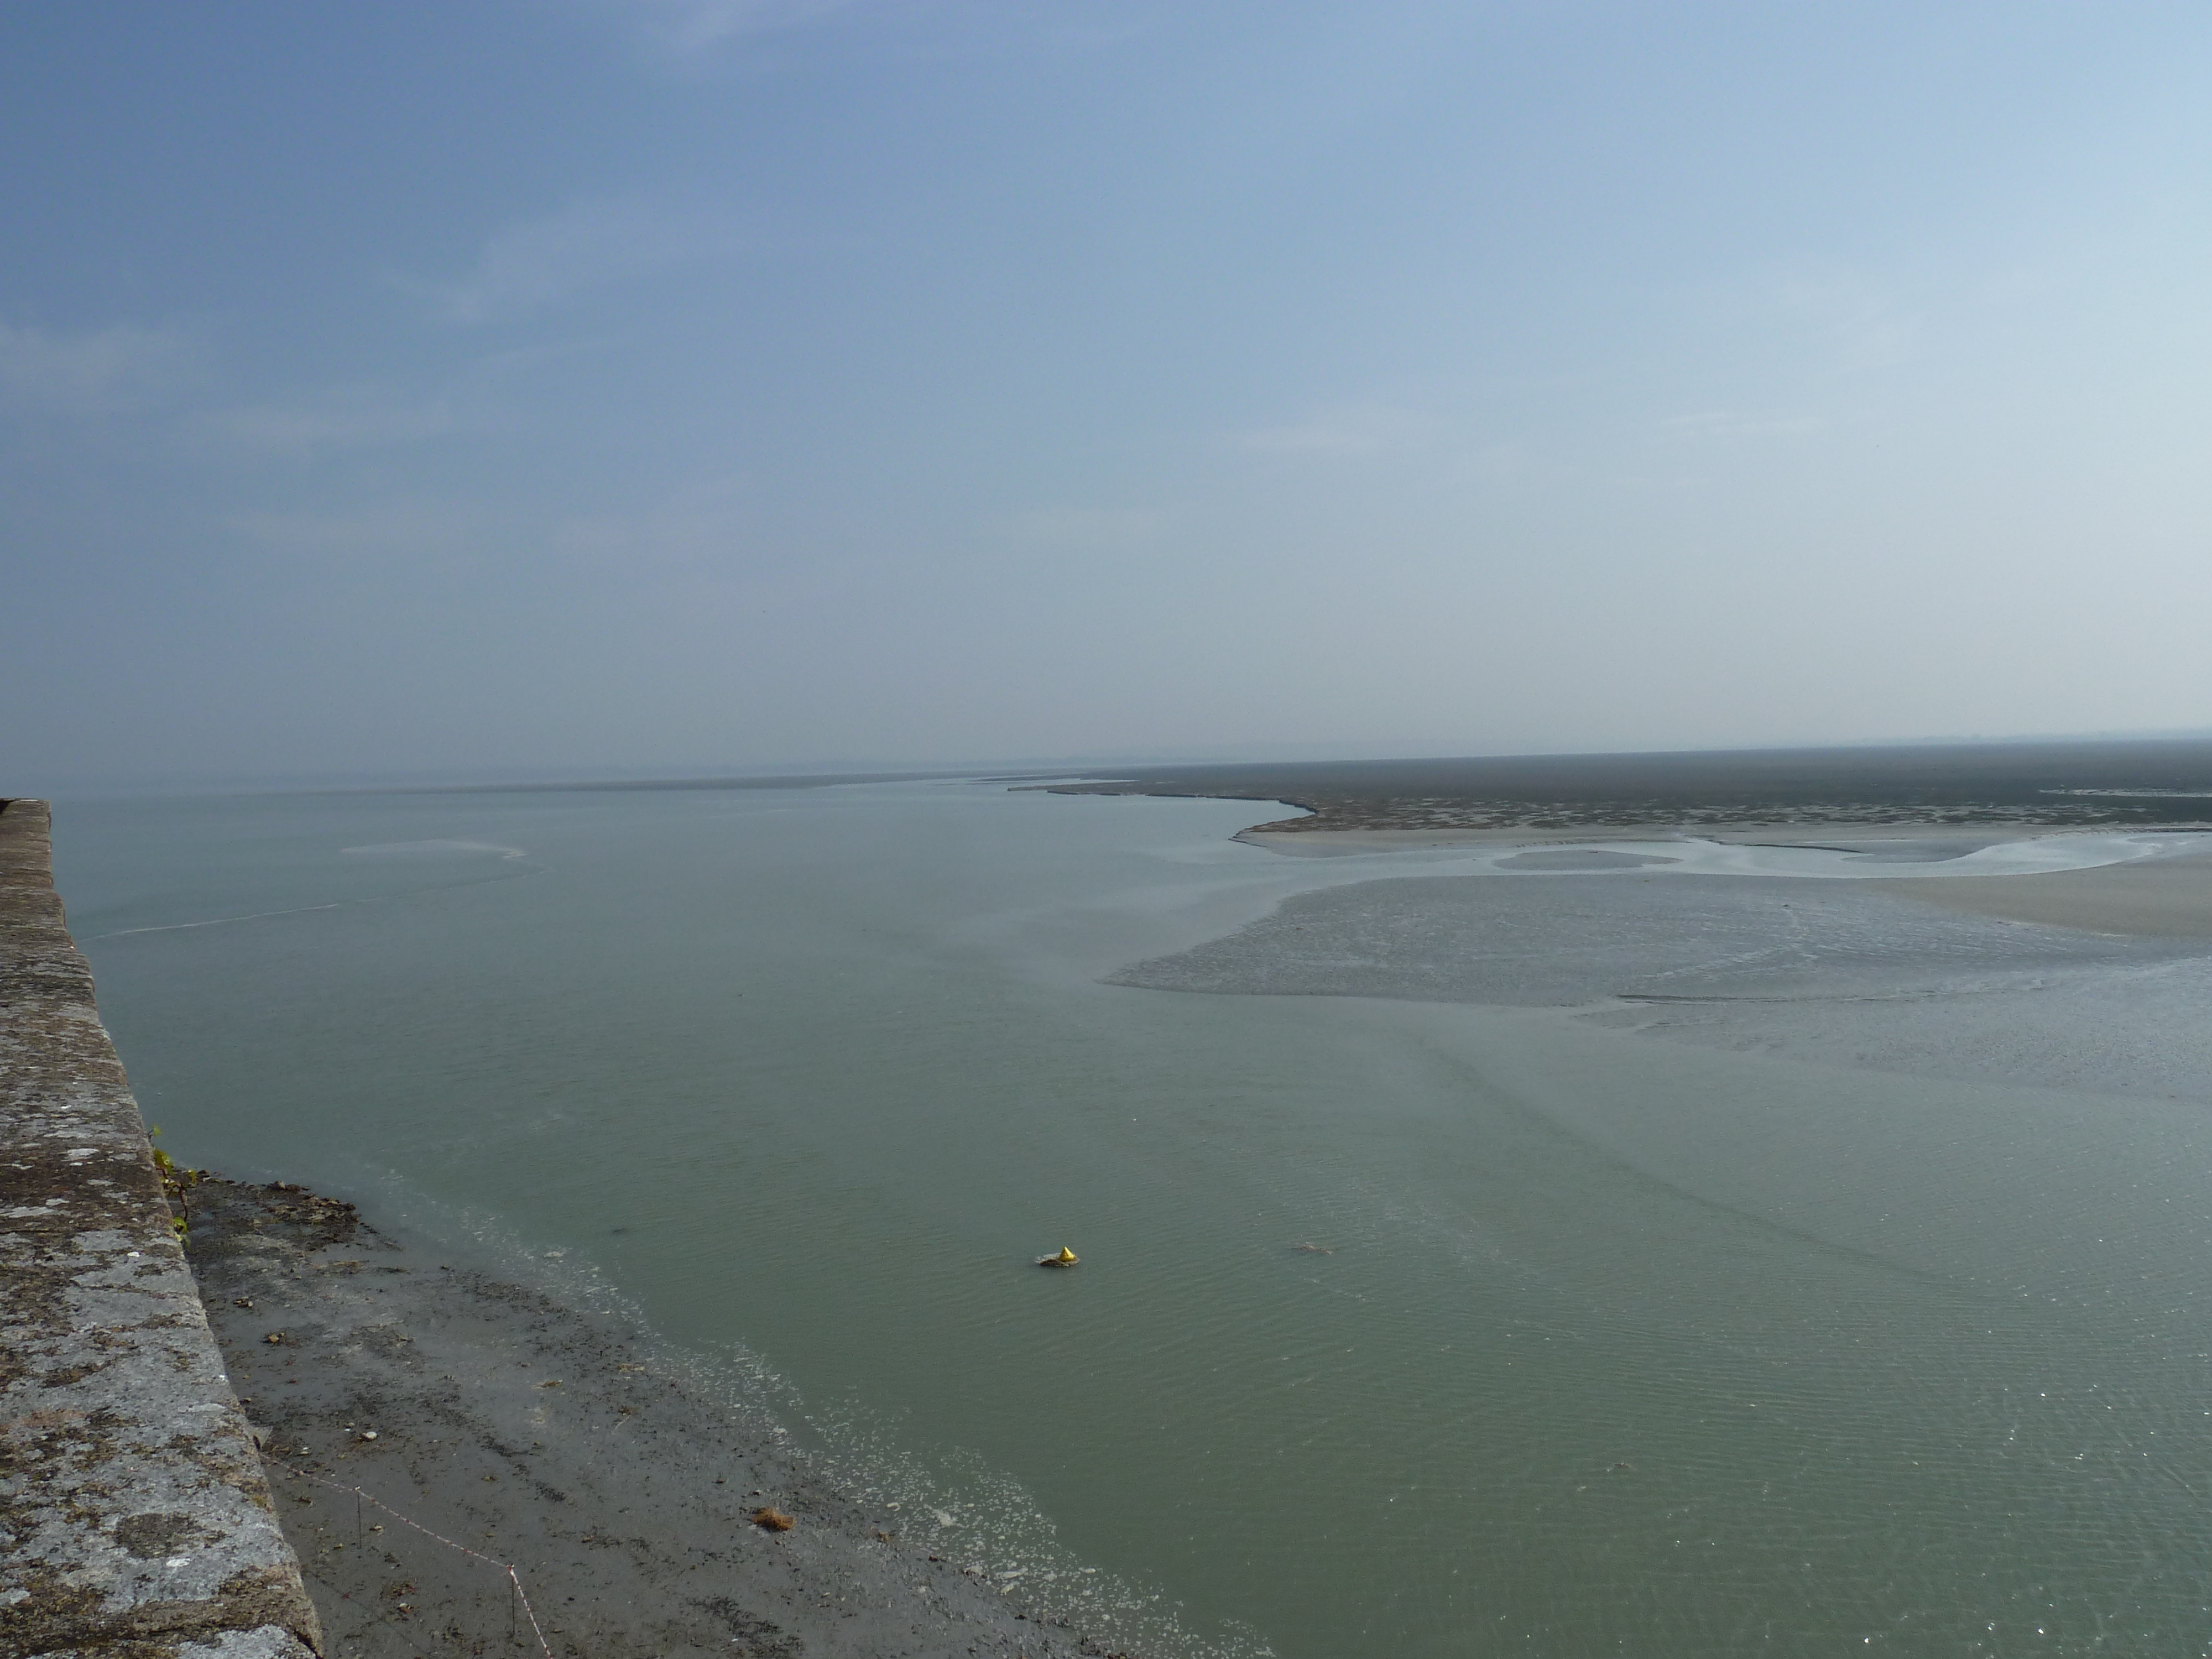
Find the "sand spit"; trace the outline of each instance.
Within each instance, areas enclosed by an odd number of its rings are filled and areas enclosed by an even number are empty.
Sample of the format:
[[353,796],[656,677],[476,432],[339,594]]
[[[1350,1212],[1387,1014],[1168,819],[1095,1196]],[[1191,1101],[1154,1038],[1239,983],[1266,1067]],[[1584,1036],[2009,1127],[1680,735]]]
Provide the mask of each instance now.
[[[1108,1652],[1067,1627],[1034,1620],[963,1565],[957,1532],[834,1489],[771,1421],[742,1419],[663,1369],[620,1320],[570,1310],[534,1290],[458,1268],[374,1231],[348,1206],[290,1186],[253,1186],[209,1176],[191,1192],[189,1253],[234,1384],[257,1431],[283,1521],[324,1624],[329,1659],[540,1651],[498,1563],[514,1563],[550,1652],[561,1659],[713,1654],[723,1659],[799,1659],[799,1656],[996,1656],[1064,1659]],[[433,1535],[355,1498],[356,1486]],[[755,1522],[764,1510],[790,1519],[788,1528]]]

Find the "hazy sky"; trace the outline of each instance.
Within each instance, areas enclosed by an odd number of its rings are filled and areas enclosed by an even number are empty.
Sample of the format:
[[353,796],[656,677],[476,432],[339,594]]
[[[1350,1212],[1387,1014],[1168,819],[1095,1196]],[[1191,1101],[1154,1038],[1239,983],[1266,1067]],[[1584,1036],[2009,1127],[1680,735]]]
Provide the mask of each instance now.
[[0,12],[0,793],[88,775],[957,761],[992,757],[1467,753],[2212,725],[2212,8],[2190,3],[1455,3],[1366,0],[467,0],[337,4],[46,0]]

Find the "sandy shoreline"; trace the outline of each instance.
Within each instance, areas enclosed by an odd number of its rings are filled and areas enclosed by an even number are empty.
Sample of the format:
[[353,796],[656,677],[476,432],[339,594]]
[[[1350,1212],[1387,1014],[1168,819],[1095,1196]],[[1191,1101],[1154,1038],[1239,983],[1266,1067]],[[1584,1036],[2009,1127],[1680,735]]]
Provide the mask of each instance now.
[[[680,1369],[657,1362],[642,1333],[617,1318],[574,1310],[532,1289],[448,1265],[372,1230],[347,1206],[291,1187],[258,1187],[210,1177],[191,1192],[189,1253],[233,1382],[260,1436],[273,1492],[328,1637],[328,1657],[539,1651],[496,1563],[514,1563],[552,1655],[608,1659],[621,1656],[991,1656],[1097,1659],[1110,1649],[1021,1603],[1019,1588],[992,1582],[963,1553],[957,1522],[829,1483],[777,1424],[714,1399]],[[356,1486],[437,1538],[356,1499]],[[787,1531],[754,1523],[763,1507],[790,1517]]]

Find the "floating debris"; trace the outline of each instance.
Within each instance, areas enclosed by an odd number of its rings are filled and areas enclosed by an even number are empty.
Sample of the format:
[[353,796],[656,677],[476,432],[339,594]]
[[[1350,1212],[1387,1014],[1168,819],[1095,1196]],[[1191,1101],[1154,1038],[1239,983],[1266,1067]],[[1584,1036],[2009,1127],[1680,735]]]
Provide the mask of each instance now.
[[1057,1254],[1037,1258],[1036,1265],[1042,1267],[1066,1268],[1078,1265],[1079,1259],[1068,1247],[1063,1245]]
[[1334,1247],[1325,1247],[1309,1242],[1298,1243],[1292,1247],[1297,1251],[1301,1253],[1332,1255],[1335,1252]]
[[763,1506],[753,1513],[750,1518],[754,1524],[768,1530],[781,1532],[791,1530],[796,1524],[793,1516],[771,1506]]

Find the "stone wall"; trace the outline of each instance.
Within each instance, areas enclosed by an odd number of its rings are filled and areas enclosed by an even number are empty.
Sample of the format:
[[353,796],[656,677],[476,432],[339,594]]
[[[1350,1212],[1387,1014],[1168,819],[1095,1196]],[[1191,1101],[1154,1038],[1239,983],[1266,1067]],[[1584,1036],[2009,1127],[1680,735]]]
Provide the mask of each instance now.
[[322,1638],[294,1555],[281,1534],[250,1431],[227,1377],[173,1224],[143,1123],[95,1006],[90,970],[70,937],[52,878],[47,805],[19,799],[0,802],[0,1659],[79,1654],[147,1659],[308,1659]]

